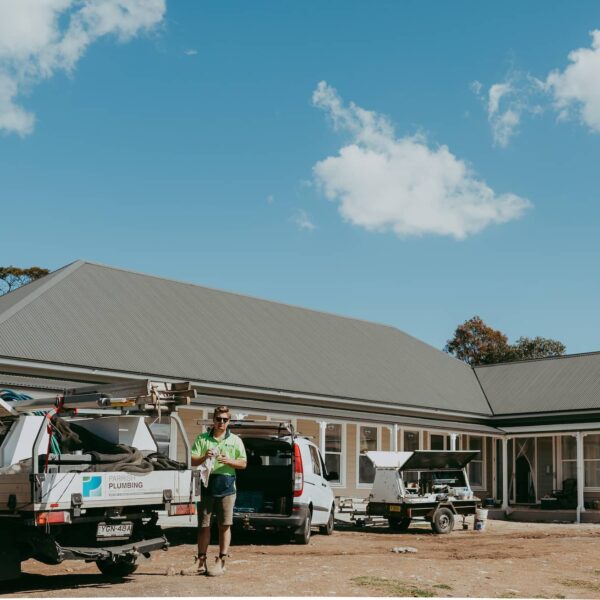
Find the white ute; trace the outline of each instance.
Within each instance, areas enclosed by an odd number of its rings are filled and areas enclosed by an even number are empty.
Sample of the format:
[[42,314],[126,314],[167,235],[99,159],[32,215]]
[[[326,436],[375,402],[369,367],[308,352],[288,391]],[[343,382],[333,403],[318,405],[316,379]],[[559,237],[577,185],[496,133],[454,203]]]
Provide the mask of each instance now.
[[[189,383],[159,384],[144,380],[119,384],[101,385],[73,391],[55,399],[41,399],[7,402],[0,400],[0,581],[18,578],[22,561],[32,558],[48,564],[58,564],[69,558],[96,562],[101,572],[113,576],[125,576],[135,571],[138,563],[152,551],[169,547],[158,523],[158,510],[166,510],[168,515],[194,514],[200,491],[199,476],[190,466],[190,447],[181,422],[173,411],[179,404],[187,404],[195,394]],[[170,435],[160,449],[151,431],[155,423]]]

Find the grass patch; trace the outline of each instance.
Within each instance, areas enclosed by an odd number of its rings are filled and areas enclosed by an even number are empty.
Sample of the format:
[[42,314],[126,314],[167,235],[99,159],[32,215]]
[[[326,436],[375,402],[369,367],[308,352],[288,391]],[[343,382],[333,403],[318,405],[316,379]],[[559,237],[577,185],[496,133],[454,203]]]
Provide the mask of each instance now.
[[453,589],[452,586],[451,586],[447,584],[435,584],[431,587],[444,590],[451,590]]
[[572,587],[584,589],[594,592],[600,592],[600,583],[585,581],[586,580],[566,579],[556,580],[561,584],[568,587]]
[[407,584],[398,580],[364,576],[352,578],[351,582],[363,587],[368,587],[382,591],[387,595],[401,597],[434,597],[437,595],[430,590],[420,588],[416,586]]

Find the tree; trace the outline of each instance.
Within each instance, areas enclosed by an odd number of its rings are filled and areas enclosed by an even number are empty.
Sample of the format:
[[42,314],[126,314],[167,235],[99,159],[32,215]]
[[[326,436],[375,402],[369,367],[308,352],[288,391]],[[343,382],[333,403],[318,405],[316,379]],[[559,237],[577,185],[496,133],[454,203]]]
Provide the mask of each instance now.
[[457,327],[452,339],[448,340],[444,350],[470,365],[497,363],[503,361],[510,349],[507,336],[501,332],[490,327],[477,315]]
[[34,266],[26,269],[12,266],[0,267],[0,296],[10,292],[30,282],[41,278],[49,273],[49,270],[44,268]]
[[541,358],[553,356],[558,356],[564,354],[566,350],[566,346],[559,341],[540,337],[531,338],[521,337],[512,346],[513,360],[521,360]]
[[490,327],[477,315],[457,327],[452,338],[447,341],[444,350],[470,365],[491,364],[519,360],[534,359],[562,355],[566,350],[566,346],[559,341],[540,337],[531,338],[521,337],[513,344],[509,344],[507,336],[501,332]]

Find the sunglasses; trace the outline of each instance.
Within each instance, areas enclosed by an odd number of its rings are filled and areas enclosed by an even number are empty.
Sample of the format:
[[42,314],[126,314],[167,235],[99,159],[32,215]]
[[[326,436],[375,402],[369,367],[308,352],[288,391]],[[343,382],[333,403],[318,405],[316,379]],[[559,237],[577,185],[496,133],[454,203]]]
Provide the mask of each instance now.
[[216,417],[215,416],[214,421],[221,423],[226,423],[230,420],[229,418],[221,417]]

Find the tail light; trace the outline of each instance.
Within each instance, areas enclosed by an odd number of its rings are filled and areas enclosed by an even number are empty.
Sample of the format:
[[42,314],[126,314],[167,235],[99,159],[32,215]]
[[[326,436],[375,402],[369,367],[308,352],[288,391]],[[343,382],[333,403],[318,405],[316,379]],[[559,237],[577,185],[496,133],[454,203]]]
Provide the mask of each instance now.
[[35,520],[37,525],[56,524],[62,524],[71,522],[71,517],[69,512],[63,511],[53,511],[51,512],[41,512],[36,514]]
[[294,461],[295,465],[294,480],[294,497],[298,497],[302,495],[304,485],[303,466],[300,447],[298,444],[294,444]]
[[196,514],[196,509],[195,504],[191,503],[192,504],[172,504],[169,511],[169,516],[192,515]]

